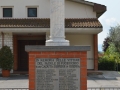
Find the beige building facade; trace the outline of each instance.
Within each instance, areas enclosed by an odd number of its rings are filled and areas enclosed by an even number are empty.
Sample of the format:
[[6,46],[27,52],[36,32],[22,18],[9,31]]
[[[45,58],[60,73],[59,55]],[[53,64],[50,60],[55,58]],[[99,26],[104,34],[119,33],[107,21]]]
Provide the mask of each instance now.
[[[0,0],[0,48],[5,45],[10,46],[11,50],[13,51],[14,57],[14,61],[13,72],[26,71],[28,71],[28,56],[24,49],[25,45],[45,45],[45,41],[49,39],[50,31],[50,0],[25,0],[27,1],[22,0],[16,1],[18,0],[10,0],[6,2],[6,0]],[[97,39],[98,33],[99,33],[103,30],[102,26],[98,19],[106,10],[106,6],[86,1],[82,0],[81,1],[75,0],[65,0],[65,31],[66,39],[70,41],[70,45],[73,46],[78,46],[87,45],[91,46],[91,50],[87,52],[87,69],[90,70],[97,70],[98,63],[97,58],[98,56],[97,43],[98,37]]]

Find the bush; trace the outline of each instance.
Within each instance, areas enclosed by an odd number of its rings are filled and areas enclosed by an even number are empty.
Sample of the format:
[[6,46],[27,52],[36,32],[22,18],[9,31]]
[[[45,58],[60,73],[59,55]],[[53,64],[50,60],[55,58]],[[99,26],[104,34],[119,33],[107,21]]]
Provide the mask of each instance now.
[[0,66],[2,69],[3,70],[11,70],[13,67],[13,55],[11,50],[10,47],[6,46],[3,46],[0,50]]
[[117,48],[116,48],[114,43],[110,43],[110,45],[106,51],[105,53],[104,51],[104,56],[100,57],[99,60],[99,64],[98,62],[99,66],[98,69],[101,70],[118,70],[116,69],[120,67],[118,67],[119,65],[117,67],[117,64],[120,60],[120,54],[118,51],[117,53]]
[[120,71],[120,62],[118,65],[118,71]]
[[120,63],[116,63],[116,70],[119,71],[120,71]]
[[109,59],[106,57],[100,57],[98,63],[98,69],[101,70],[116,70],[116,63],[114,59],[110,59],[109,57]]

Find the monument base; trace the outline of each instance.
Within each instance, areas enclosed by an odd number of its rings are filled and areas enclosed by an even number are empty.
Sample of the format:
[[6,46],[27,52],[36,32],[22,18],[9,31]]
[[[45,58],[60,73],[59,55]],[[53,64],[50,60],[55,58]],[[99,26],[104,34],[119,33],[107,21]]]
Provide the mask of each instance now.
[[69,41],[67,40],[47,40],[46,42],[46,46],[69,46]]
[[90,49],[90,46],[26,46],[25,49],[25,51],[27,51],[29,55],[29,90],[87,90],[87,51],[91,50]]

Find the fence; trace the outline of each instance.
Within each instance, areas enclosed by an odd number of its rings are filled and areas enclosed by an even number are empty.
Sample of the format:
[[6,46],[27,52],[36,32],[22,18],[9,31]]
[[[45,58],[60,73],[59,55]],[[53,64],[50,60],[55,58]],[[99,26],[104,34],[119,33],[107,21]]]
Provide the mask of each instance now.
[[[88,87],[87,90],[120,90],[120,87]],[[0,88],[0,90],[29,90],[29,88]]]
[[0,88],[0,90],[29,90],[29,88]]
[[88,87],[87,90],[120,90],[120,87]]

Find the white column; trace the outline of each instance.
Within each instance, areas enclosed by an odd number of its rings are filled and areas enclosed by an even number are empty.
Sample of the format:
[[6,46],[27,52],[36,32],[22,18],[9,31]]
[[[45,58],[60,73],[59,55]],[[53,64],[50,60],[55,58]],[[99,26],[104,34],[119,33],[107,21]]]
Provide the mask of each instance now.
[[65,40],[65,24],[64,26],[65,23],[64,6],[65,1],[63,0],[50,0],[50,40],[47,40],[46,42],[46,46],[69,46],[69,41],[67,40]]

